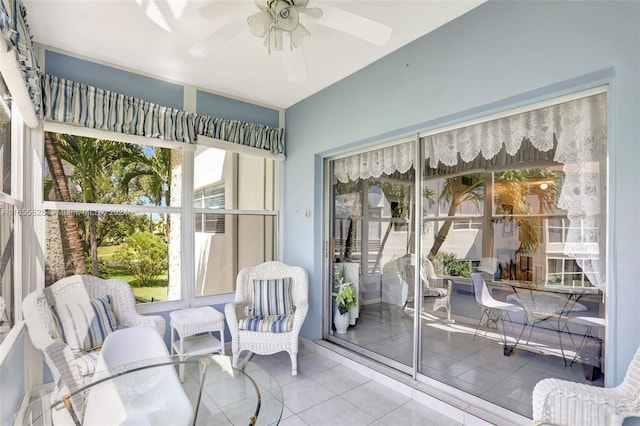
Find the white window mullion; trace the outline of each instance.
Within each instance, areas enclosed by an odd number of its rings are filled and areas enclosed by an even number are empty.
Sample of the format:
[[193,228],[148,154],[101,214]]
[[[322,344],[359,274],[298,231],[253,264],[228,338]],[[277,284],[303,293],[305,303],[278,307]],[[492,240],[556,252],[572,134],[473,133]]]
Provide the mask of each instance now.
[[119,212],[142,213],[175,214],[181,213],[181,208],[177,207],[171,207],[148,205],[134,205],[112,204],[87,203],[71,202],[42,201],[40,210],[59,210],[105,212]]
[[195,223],[194,218],[195,216],[193,203],[194,195],[194,156],[193,152],[185,152],[183,153],[182,172],[182,205],[181,209],[182,221],[181,219],[182,247],[181,253],[182,299],[187,300],[187,306],[192,306],[195,295],[194,285],[195,281]]

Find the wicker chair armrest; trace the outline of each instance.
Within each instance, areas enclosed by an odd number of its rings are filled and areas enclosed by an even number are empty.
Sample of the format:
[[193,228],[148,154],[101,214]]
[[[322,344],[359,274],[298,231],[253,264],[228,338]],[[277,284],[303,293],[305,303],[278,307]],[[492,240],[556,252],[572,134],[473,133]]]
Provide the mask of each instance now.
[[616,388],[602,388],[560,379],[550,379],[542,380],[536,384],[533,393],[533,420],[538,421],[543,421],[555,424],[579,424],[583,425],[596,424],[606,418],[615,411],[615,400],[619,398],[620,391]]
[[296,310],[294,316],[294,322],[292,328],[292,332],[297,334],[300,330],[306,317],[308,310],[308,304],[303,304],[305,305],[296,306]]
[[428,278],[429,287],[436,288],[444,288],[450,291],[452,290],[453,282],[453,280],[449,278],[435,277],[437,278]]
[[238,333],[238,323],[239,319],[246,317],[244,305],[233,302],[225,305],[225,318],[230,331],[232,335]]
[[166,323],[165,319],[161,316],[157,315],[142,315],[136,312],[137,313],[130,313],[121,324],[129,327],[142,326],[149,326],[153,327],[158,331],[160,335],[164,337],[165,332],[166,328]]

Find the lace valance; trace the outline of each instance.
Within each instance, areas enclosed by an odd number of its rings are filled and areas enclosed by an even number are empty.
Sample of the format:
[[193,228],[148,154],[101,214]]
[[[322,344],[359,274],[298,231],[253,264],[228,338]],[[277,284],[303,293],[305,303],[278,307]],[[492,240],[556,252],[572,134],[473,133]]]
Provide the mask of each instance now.
[[415,142],[409,142],[362,153],[339,159],[334,161],[334,175],[338,181],[345,183],[351,180],[374,178],[378,178],[383,174],[390,175],[396,172],[402,173],[406,173],[413,165],[415,150]]
[[570,223],[565,246],[565,254],[574,257],[592,283],[604,290],[605,284],[604,272],[600,266],[599,221],[603,172],[601,163],[606,157],[607,130],[606,109],[607,95],[603,93],[555,105],[421,138],[427,164],[435,169],[440,163],[452,167],[459,161],[470,162],[480,156],[489,161],[503,149],[510,155],[515,155],[521,148],[523,141],[528,140],[538,151],[547,152],[555,148],[554,161],[563,164],[564,180],[557,205],[561,209],[566,210]]

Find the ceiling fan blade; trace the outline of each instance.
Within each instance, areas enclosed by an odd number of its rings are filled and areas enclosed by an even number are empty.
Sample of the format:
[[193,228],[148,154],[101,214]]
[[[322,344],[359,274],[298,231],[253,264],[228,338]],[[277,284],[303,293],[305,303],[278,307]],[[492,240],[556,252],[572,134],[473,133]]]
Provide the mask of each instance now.
[[287,74],[288,80],[293,82],[306,80],[308,76],[307,66],[303,48],[302,46],[290,50],[285,48],[282,52],[282,56]]
[[343,32],[371,43],[379,46],[383,46],[390,40],[392,31],[391,27],[350,12],[322,4],[322,16],[312,21],[325,26]]
[[193,56],[202,58],[207,56],[222,45],[238,35],[243,31],[247,29],[247,22],[242,18],[237,18],[218,28],[208,37],[195,45],[189,49],[189,53]]

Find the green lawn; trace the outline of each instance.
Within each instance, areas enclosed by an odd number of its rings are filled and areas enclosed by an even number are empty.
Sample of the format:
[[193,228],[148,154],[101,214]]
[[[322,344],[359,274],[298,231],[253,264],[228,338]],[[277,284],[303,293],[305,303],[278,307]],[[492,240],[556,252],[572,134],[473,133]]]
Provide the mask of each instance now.
[[157,278],[151,286],[139,286],[135,278],[127,268],[115,265],[108,265],[109,257],[113,256],[119,246],[98,247],[98,258],[107,262],[107,272],[108,278],[116,278],[121,279],[127,282],[131,285],[135,297],[137,301],[142,303],[154,301],[162,301],[167,300],[168,282],[168,272],[166,271]]
[[116,246],[110,246],[98,247],[98,257],[101,258],[107,258],[113,255],[117,250],[120,246],[118,245]]

